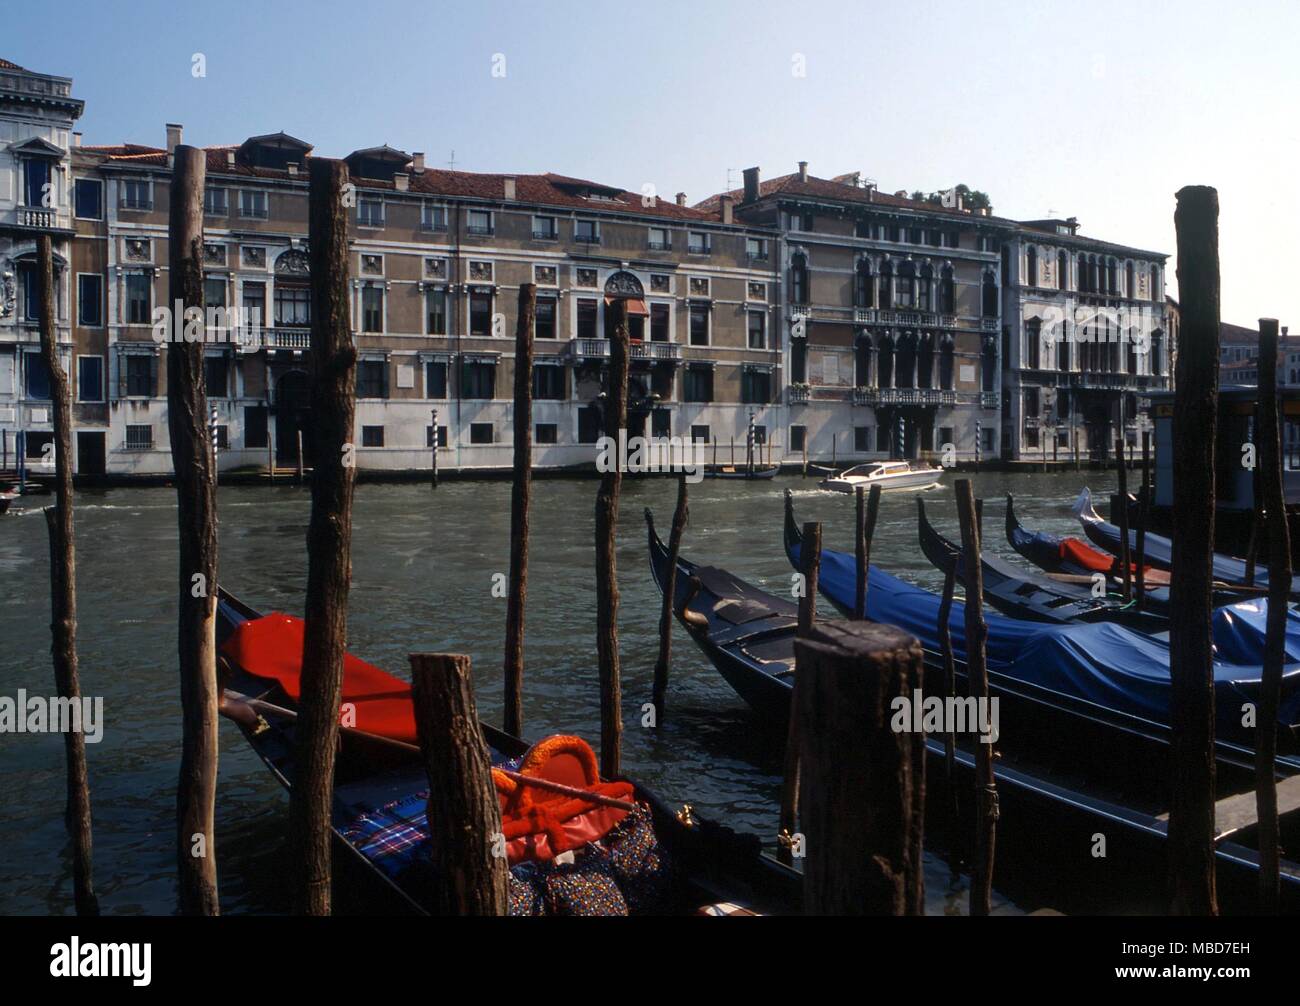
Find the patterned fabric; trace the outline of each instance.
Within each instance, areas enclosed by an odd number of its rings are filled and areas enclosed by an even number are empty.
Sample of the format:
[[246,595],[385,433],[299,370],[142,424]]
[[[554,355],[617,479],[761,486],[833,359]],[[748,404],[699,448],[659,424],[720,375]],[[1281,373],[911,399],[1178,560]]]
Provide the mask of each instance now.
[[756,916],[759,914],[743,906],[728,902],[722,902],[699,907],[694,914],[698,916]]

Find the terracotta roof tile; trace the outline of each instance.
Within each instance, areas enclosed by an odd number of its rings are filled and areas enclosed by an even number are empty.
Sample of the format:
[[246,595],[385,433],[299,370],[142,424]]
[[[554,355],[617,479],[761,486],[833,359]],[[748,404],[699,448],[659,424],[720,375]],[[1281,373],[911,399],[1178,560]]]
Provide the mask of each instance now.
[[[806,181],[801,181],[797,172],[760,182],[759,199],[776,195],[827,199],[836,201],[894,207],[945,214],[965,219],[1002,220],[996,217],[987,217],[887,193],[877,189],[868,189],[842,181],[824,179],[809,175]],[[697,208],[716,211],[722,195],[731,195],[739,206],[744,198],[744,188],[716,194],[696,204]]]

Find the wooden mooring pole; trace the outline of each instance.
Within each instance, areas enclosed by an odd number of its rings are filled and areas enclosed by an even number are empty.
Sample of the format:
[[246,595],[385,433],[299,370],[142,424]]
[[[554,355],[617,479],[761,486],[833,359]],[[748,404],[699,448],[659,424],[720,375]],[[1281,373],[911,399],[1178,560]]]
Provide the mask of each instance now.
[[[616,532],[621,484],[620,464],[614,464],[601,477],[595,508],[596,584],[597,596],[597,639],[601,701],[601,739],[600,762],[602,776],[608,780],[621,774],[621,674],[617,620],[619,600],[616,567]],[[610,347],[609,383],[605,405],[605,435],[617,438],[627,423],[627,406],[629,339],[626,301],[617,299],[608,308],[614,311],[614,323]]]
[[[971,481],[962,478],[955,483],[962,546],[963,578],[965,588],[964,620],[966,657],[968,680],[968,695],[981,704],[988,702],[989,692],[986,659],[987,625],[984,621],[980,533]],[[992,876],[995,854],[998,801],[994,775],[992,743],[976,742],[977,829],[975,862],[972,871],[970,909],[971,915],[988,915],[991,907]]]
[[1215,447],[1217,432],[1220,306],[1217,190],[1208,186],[1187,186],[1176,196],[1177,272],[1181,303],[1181,323],[1175,381],[1172,470],[1178,474],[1172,505],[1173,544],[1170,583],[1171,748],[1170,752],[1171,792],[1168,836],[1171,906],[1174,915],[1217,915],[1214,843],[1216,814],[1212,613],[1212,568],[1215,514]]
[[881,491],[880,485],[871,485],[869,496],[861,485],[856,488],[856,569],[855,618],[860,620],[866,617],[871,547],[878,516]]
[[307,537],[308,577],[305,604],[305,631],[295,749],[296,773],[290,799],[295,908],[300,914],[329,915],[331,910],[331,822],[335,759],[338,741],[351,564],[352,505],[355,473],[350,449],[354,425],[356,354],[350,330],[348,303],[348,221],[344,197],[349,188],[348,168],[342,161],[317,157],[311,162],[309,188],[309,236],[311,283],[311,398],[313,437],[312,507]]
[[1142,431],[1142,475],[1138,525],[1136,533],[1135,580],[1137,611],[1143,611],[1145,603],[1145,543],[1146,531],[1150,518],[1151,495],[1153,491],[1150,475],[1150,431]]
[[662,602],[659,626],[659,649],[654,671],[652,701],[654,709],[654,721],[656,729],[663,724],[666,714],[666,695],[671,658],[671,648],[673,609],[675,602],[677,565],[681,542],[689,517],[687,480],[683,473],[678,478],[677,498],[668,545],[668,569],[666,582],[662,586]]
[[801,749],[800,822],[807,846],[803,883],[805,913],[817,915],[921,915],[924,897],[920,857],[924,808],[924,736],[891,728],[895,699],[914,701],[921,682],[922,651],[917,640],[892,625],[852,622],[822,622],[796,641],[797,679],[791,721],[802,724],[797,732]]
[[439,410],[435,408],[431,410],[431,427],[432,431],[431,440],[431,488],[435,490],[438,486],[438,454],[440,446],[440,437],[438,420]]
[[429,784],[427,816],[435,914],[450,916],[504,916],[508,908],[507,857],[493,855],[493,848],[502,832],[498,798],[491,772],[491,760],[480,728],[473,692],[470,657],[456,654],[413,654],[409,657],[412,674],[412,696],[418,737]]
[[504,658],[504,731],[516,738],[523,735],[522,691],[524,664],[524,629],[528,568],[529,511],[531,493],[532,435],[533,330],[536,305],[536,284],[523,283],[519,290],[515,353],[513,438],[514,444],[511,512],[510,562]]
[[1261,913],[1276,914],[1280,907],[1280,864],[1278,806],[1276,786],[1276,758],[1278,742],[1278,717],[1286,638],[1289,592],[1292,577],[1291,546],[1282,471],[1282,449],[1276,374],[1278,350],[1278,320],[1260,318],[1259,371],[1258,473],[1268,541],[1268,602],[1264,659],[1256,732],[1256,794],[1260,863],[1259,888]]
[[[71,396],[68,376],[59,358],[56,331],[56,304],[51,236],[42,233],[37,240],[37,262],[40,300],[40,339],[42,355],[50,376],[53,415],[56,506],[45,508],[50,554],[52,655],[57,696],[66,703],[81,703],[76,642],[77,624],[75,543],[72,487]],[[74,906],[78,915],[91,916],[100,914],[93,882],[92,819],[84,732],[70,729],[64,732],[65,766],[67,793],[65,817],[72,845]]]
[[[952,646],[951,625],[951,614],[954,598],[958,559],[953,559],[945,565],[943,587],[937,627],[943,671],[943,692],[945,699],[956,697],[955,660]],[[949,847],[949,860],[951,869],[955,875],[960,857],[959,852],[960,818],[958,796],[954,783],[955,771],[955,738],[954,725],[949,719],[944,734],[945,763],[944,776],[950,830]],[[918,508],[923,511],[924,502],[918,498]]]
[[1121,553],[1120,560],[1123,572],[1123,595],[1126,602],[1132,600],[1132,565],[1129,530],[1129,495],[1127,489],[1127,472],[1124,437],[1121,433],[1116,439],[1116,457],[1119,507],[1118,522],[1121,534]]
[[[793,863],[793,842],[796,831],[796,813],[799,802],[800,776],[800,753],[799,718],[796,714],[800,678],[797,658],[796,669],[784,755],[784,767],[780,809],[777,858],[788,866]],[[808,522],[803,525],[800,561],[803,591],[799,599],[798,637],[806,637],[816,622],[816,600],[819,576],[822,530],[821,522]]]
[[[171,339],[167,344],[168,426],[178,499],[179,577],[178,656],[183,727],[181,762],[177,793],[177,849],[181,914],[214,915],[219,913],[214,835],[215,797],[218,766],[218,687],[216,671],[217,525],[213,453],[204,387],[204,344],[176,338],[185,319],[173,317]],[[174,151],[169,213],[169,305],[203,311],[203,203],[207,155],[199,148],[181,144]]]

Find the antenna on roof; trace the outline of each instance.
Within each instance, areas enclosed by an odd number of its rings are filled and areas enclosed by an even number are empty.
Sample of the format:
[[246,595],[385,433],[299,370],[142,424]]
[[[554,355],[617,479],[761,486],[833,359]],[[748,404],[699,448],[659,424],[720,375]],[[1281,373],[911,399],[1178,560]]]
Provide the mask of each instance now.
[[733,181],[733,176],[739,169],[728,167],[726,170],[726,182],[723,192],[731,192],[734,188],[738,187]]
[[449,161],[447,162],[450,170],[454,170],[456,162],[455,157],[455,152],[452,148]]

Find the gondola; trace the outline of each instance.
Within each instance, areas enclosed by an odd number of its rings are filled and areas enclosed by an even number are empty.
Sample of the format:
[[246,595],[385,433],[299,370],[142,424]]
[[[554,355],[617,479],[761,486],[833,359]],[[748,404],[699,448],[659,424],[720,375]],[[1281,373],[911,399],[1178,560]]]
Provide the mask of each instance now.
[[[1060,897],[1084,898],[1083,910],[1103,910],[1106,890],[1145,896],[1153,906],[1163,898],[1166,826],[1156,795],[1120,794],[1108,780],[1094,772],[1095,760],[1075,757],[1065,773],[1003,731],[1007,748],[995,763],[1001,813],[998,836],[999,886],[1011,885],[1020,874],[1032,874],[1034,883],[1060,882]],[[779,726],[788,720],[794,673],[795,606],[717,567],[697,565],[678,556],[673,607],[677,619],[712,664],[753,709]],[[1216,849],[1220,898],[1232,909],[1249,912],[1255,904],[1259,860],[1255,850],[1225,834]],[[942,736],[925,739],[929,774],[927,833],[948,831],[947,840],[962,841],[945,818],[952,801],[943,791],[945,756]],[[652,513],[646,510],[650,568],[662,592],[669,567],[669,552],[655,532]],[[954,756],[952,781],[958,796],[974,787],[974,754],[960,742]],[[1285,910],[1300,911],[1300,865],[1287,861],[1282,867]],[[1107,859],[1080,854],[1099,833],[1107,836]],[[1288,837],[1300,830],[1293,813],[1284,820]]]
[[706,478],[750,480],[766,480],[774,478],[779,472],[780,465],[755,465],[751,471],[743,463],[735,465],[706,465],[704,473]]
[[[1089,540],[1109,554],[1120,555],[1122,550],[1122,530],[1104,519],[1096,512],[1089,489],[1084,487],[1072,508]],[[1215,552],[1212,565],[1214,580],[1231,585],[1247,585],[1247,560]],[[1146,562],[1160,570],[1171,570],[1173,542],[1170,538],[1148,532],[1144,537],[1143,549]],[[1268,585],[1268,564],[1259,563],[1255,571],[1253,584],[1260,589]],[[1292,598],[1300,597],[1300,575],[1293,576],[1289,593]],[[1137,530],[1129,529],[1130,553],[1136,555]]]
[[[610,785],[630,794],[622,802],[636,804],[611,830],[597,828],[610,805],[582,803],[593,815],[583,814],[539,835],[513,837],[505,824],[511,858],[511,914],[537,914],[539,886],[549,882],[548,864],[567,851],[575,860],[563,869],[580,873],[619,858],[614,843],[639,828],[634,841],[649,842],[645,829],[652,829],[655,868],[626,894],[625,904],[632,914],[760,914],[796,911],[800,900],[799,875],[762,853],[760,840],[694,816],[688,807],[676,813],[650,792],[632,781],[599,782],[590,778],[583,789],[601,794]],[[429,913],[436,879],[430,875],[424,812],[428,781],[415,739],[409,685],[350,655],[345,660],[344,700],[354,711],[356,727],[342,730],[337,760],[331,829],[347,860],[359,868],[374,896],[412,913]],[[222,712],[237,722],[249,744],[286,789],[293,788],[297,681],[301,658],[302,622],[276,612],[265,616],[222,589],[218,603],[218,648],[223,690]],[[552,738],[532,746],[487,724],[481,725],[494,768],[527,770],[539,753],[558,752],[556,762],[569,772],[595,758],[578,738]],[[601,843],[584,842],[586,827]],[[516,863],[516,841],[526,854]],[[537,856],[549,847],[552,859]]]
[[[986,603],[1008,616],[1025,620],[1065,625],[1076,622],[1113,622],[1146,631],[1162,631],[1167,628],[1167,617],[1147,611],[1137,611],[1133,604],[1111,594],[1095,596],[1091,589],[1015,568],[988,550],[981,550],[981,559],[983,592]],[[923,499],[917,499],[918,531],[922,553],[942,573],[955,562],[956,581],[964,587],[964,566],[961,560],[961,548],[940,534],[928,520]]]
[[[992,693],[1002,696],[1005,724],[1014,713],[1022,729],[1053,723],[1043,737],[1068,758],[1085,749],[1129,772],[1136,763],[1155,780],[1165,778],[1157,763],[1166,754],[1170,733],[1167,719],[1170,685],[1168,639],[1110,623],[1051,625],[985,614],[988,676]],[[1216,698],[1216,755],[1221,775],[1246,785],[1253,776],[1253,737],[1240,720],[1243,703],[1257,701],[1261,667],[1240,659],[1261,653],[1266,617],[1262,605],[1242,605],[1216,609],[1213,624],[1217,658],[1214,667]],[[942,668],[937,619],[942,598],[932,592],[903,581],[872,565],[868,577],[867,618],[898,626],[917,637],[932,669]],[[1300,725],[1300,631],[1288,631],[1289,664],[1284,668],[1278,771],[1289,775],[1300,771],[1300,759],[1295,728]],[[822,548],[818,588],[842,613],[850,614],[856,596],[856,561],[853,555]],[[949,623],[957,674],[965,674],[964,603],[954,600]],[[803,538],[795,521],[791,496],[786,495],[785,546],[790,563],[799,570]]]

